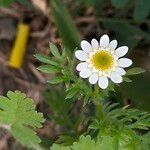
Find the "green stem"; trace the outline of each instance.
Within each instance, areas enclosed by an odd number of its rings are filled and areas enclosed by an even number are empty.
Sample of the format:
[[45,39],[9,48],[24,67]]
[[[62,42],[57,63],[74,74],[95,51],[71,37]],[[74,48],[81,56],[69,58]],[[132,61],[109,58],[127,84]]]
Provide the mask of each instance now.
[[97,108],[97,117],[99,120],[103,120],[104,118],[103,108],[102,104],[100,100],[100,96],[99,91],[100,93],[99,88],[96,84],[94,88],[94,93],[93,93],[95,101],[95,104]]
[[102,103],[98,102],[96,103],[97,111],[97,117],[99,120],[103,120],[104,118],[103,108]]

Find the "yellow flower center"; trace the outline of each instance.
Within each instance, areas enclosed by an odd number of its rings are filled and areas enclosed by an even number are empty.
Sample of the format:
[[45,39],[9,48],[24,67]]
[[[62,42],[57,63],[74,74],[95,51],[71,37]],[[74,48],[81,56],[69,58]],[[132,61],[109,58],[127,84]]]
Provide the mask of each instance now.
[[111,68],[113,64],[113,59],[112,55],[108,52],[104,50],[100,50],[102,51],[97,52],[94,54],[93,55],[91,59],[91,61],[94,67],[99,70],[104,71],[105,71]]

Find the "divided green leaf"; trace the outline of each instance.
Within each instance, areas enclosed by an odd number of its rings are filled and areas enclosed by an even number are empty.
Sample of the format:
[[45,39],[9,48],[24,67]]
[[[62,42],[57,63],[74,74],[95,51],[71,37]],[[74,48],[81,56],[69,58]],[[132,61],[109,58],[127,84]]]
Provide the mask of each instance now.
[[9,91],[7,94],[7,97],[1,96],[0,97],[0,125],[4,127],[7,126],[7,128],[11,133],[17,141],[18,141],[25,146],[30,147],[34,147],[34,146],[39,144],[41,140],[40,139],[36,134],[35,129],[37,128],[41,128],[42,126],[42,124],[40,123],[44,122],[43,116],[41,113],[37,113],[35,110],[35,106],[32,100],[32,99],[27,98],[25,94],[18,91],[14,92]]

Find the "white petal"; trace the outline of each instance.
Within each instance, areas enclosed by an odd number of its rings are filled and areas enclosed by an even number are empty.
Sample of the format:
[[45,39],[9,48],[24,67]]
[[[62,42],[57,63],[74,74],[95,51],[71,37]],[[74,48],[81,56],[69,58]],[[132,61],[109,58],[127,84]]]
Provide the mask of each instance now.
[[89,81],[91,84],[95,84],[98,80],[98,75],[97,74],[93,74],[89,77]]
[[130,66],[131,64],[132,66],[132,60],[127,58],[120,58],[118,61],[119,66],[125,68]]
[[87,53],[81,50],[77,50],[75,53],[76,58],[80,60],[81,61],[85,61],[88,57]]
[[82,41],[81,42],[81,47],[84,51],[88,53],[89,52],[92,50],[92,45],[91,47],[90,43],[85,40],[84,40]]
[[117,46],[117,40],[112,40],[109,44],[109,46],[111,50],[115,50]]
[[98,84],[100,88],[105,89],[108,87],[108,78],[104,76],[105,77],[99,77]]
[[93,72],[89,69],[85,69],[83,70],[78,74],[83,78],[88,78],[92,73]]
[[125,55],[128,51],[128,47],[126,46],[122,46],[118,48],[115,50],[115,55],[118,55],[116,56],[121,57]]
[[122,77],[118,74],[114,72],[110,74],[110,79],[115,83],[121,83],[123,81]]
[[98,49],[99,48],[99,44],[97,40],[96,39],[92,39],[91,44],[94,49]]
[[127,74],[126,73],[126,71],[122,68],[118,67],[117,69],[116,67],[116,73],[117,73],[122,76],[123,75]]
[[88,65],[88,63],[86,62],[82,62],[80,63],[76,66],[76,70],[79,71],[83,71],[81,70],[87,69]]
[[109,43],[109,39],[108,35],[104,34],[100,39],[100,46],[106,48],[107,47]]

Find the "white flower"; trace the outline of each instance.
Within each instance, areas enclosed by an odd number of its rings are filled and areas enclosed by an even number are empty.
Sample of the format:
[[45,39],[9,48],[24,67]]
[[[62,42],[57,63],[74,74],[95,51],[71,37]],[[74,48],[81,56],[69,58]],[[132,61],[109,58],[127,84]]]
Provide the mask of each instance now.
[[110,41],[109,37],[105,34],[100,38],[100,42],[99,43],[96,39],[92,39],[91,44],[85,40],[81,41],[81,46],[82,50],[77,50],[75,53],[76,58],[81,61],[76,67],[76,70],[80,72],[79,75],[83,78],[89,78],[89,82],[92,84],[96,84],[98,82],[99,87],[103,89],[107,88],[109,83],[109,79],[113,81],[115,83],[120,83],[123,81],[122,76],[126,74],[126,72],[124,68],[128,67],[132,64],[132,60],[128,58],[120,58],[123,57],[128,51],[128,47],[126,46],[122,46],[118,48],[117,47],[117,41],[115,40]]

